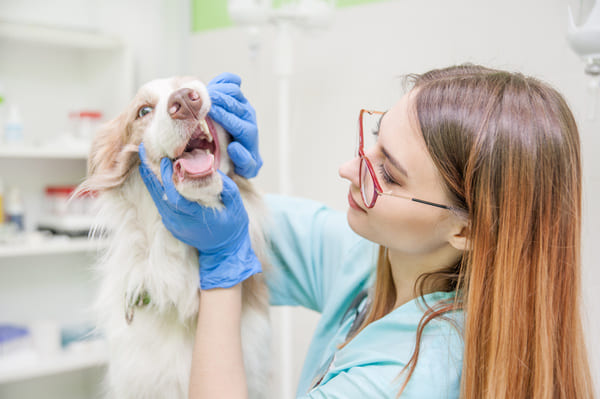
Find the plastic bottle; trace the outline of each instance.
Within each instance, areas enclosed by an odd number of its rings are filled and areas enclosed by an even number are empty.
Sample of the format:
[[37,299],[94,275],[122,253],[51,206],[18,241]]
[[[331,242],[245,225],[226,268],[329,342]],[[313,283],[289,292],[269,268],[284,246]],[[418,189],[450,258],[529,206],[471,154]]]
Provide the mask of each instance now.
[[9,191],[7,196],[6,203],[6,214],[7,222],[11,223],[15,225],[18,231],[24,231],[24,207],[22,198],[20,190],[18,187],[12,187]]
[[14,104],[11,104],[8,110],[8,115],[6,121],[4,125],[4,136],[6,143],[15,144],[23,142],[23,127],[20,112],[18,106]]
[[4,184],[2,179],[0,177],[0,224],[1,226],[4,222],[4,205],[3,201],[4,197]]
[[6,108],[5,104],[5,100],[4,87],[1,81],[0,82],[0,143],[2,143],[4,139],[4,129]]

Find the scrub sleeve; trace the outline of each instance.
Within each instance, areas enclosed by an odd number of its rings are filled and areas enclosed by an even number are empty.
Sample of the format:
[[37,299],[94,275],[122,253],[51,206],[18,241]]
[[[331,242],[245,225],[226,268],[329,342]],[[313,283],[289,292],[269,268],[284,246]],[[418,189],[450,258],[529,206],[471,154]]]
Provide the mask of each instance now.
[[[378,246],[353,233],[347,223],[346,215],[310,200],[267,194],[266,199],[270,219],[268,232],[270,268],[265,272],[272,305],[302,306],[322,313],[308,350],[298,386],[297,397],[303,399],[395,398],[404,380],[399,374],[413,353],[418,324],[425,310],[424,302],[431,306],[438,301],[452,298],[452,293],[436,292],[404,304],[381,319],[369,325],[341,350],[336,349],[343,342],[357,313],[347,310],[357,295],[373,285]],[[457,312],[448,316],[454,323],[437,319],[429,323],[423,333],[417,366],[401,398],[458,398],[463,346],[459,331],[462,321],[462,312]],[[359,304],[359,309],[366,306],[366,299]],[[319,386],[312,387],[320,379]]]

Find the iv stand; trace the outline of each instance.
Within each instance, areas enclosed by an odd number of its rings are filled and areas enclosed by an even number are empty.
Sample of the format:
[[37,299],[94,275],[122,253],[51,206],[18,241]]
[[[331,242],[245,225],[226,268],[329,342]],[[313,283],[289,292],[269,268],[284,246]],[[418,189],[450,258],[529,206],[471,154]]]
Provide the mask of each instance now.
[[[297,25],[308,29],[321,28],[327,25],[332,15],[334,0],[301,0],[272,11],[269,6],[270,0],[229,0],[229,12],[235,22],[256,27],[271,22],[276,28],[275,53],[274,67],[278,86],[278,129],[277,134],[279,141],[279,190],[282,195],[292,195],[292,176],[290,164],[290,138],[291,134],[290,121],[291,116],[290,93],[290,83],[292,75],[293,55],[292,28]],[[281,366],[281,390],[279,397],[283,399],[287,399],[293,391],[292,370],[288,360],[292,358],[292,340],[291,313],[289,309],[282,309],[280,313],[281,347],[279,362]]]

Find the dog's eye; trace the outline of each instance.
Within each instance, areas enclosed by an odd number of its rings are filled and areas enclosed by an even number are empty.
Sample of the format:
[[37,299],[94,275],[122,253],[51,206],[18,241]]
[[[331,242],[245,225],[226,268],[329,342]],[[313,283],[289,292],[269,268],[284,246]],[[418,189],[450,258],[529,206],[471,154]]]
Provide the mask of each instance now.
[[140,108],[138,112],[138,118],[141,118],[150,113],[153,111],[153,107],[149,106],[144,106]]

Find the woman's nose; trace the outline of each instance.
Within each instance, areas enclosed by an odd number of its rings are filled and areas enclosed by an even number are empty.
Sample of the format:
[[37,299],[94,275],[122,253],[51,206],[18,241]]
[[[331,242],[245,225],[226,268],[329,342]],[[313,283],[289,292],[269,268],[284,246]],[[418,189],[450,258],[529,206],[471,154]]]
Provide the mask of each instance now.
[[360,159],[358,156],[353,159],[346,162],[340,166],[338,172],[339,176],[351,182],[355,186],[359,187],[359,177]]

